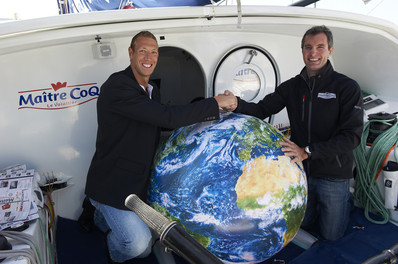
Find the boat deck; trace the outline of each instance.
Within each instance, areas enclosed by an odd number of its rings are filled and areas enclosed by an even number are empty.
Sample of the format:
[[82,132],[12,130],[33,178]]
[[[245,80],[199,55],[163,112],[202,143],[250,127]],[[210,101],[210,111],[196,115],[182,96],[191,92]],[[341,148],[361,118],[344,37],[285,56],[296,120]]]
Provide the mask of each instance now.
[[[366,218],[362,209],[355,207],[351,214],[350,222],[345,235],[342,239],[332,242],[320,240],[309,249],[305,250],[291,242],[276,255],[261,263],[266,264],[284,263],[295,264],[319,263],[326,264],[339,264],[343,263],[352,264],[362,263],[368,259],[381,253],[385,250],[391,248],[398,243],[398,226],[390,222],[382,225],[372,223]],[[83,232],[79,227],[76,221],[58,217],[56,241],[57,246],[58,264],[107,264],[107,260],[105,250],[105,244],[103,234],[97,229],[90,233]],[[157,264],[158,262],[155,256],[152,254],[144,259],[135,259],[128,262],[130,264]],[[181,258],[176,256],[175,259],[176,264],[188,264],[188,262]],[[378,219],[375,215],[371,219]]]

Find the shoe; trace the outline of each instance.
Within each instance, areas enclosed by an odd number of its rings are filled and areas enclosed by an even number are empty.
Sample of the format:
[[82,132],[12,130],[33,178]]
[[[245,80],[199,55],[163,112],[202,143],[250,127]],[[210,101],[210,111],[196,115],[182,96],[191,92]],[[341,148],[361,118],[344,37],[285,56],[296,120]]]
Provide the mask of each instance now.
[[82,206],[83,210],[77,221],[80,227],[84,232],[89,233],[93,230],[94,226],[94,216],[95,208],[91,203],[88,197],[86,196],[83,202]]

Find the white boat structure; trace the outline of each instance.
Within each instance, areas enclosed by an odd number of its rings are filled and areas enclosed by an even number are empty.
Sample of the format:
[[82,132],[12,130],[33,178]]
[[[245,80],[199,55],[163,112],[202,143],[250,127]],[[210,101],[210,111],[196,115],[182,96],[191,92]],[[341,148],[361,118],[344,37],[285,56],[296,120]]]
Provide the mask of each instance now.
[[[164,104],[186,104],[198,97],[209,97],[229,89],[250,101],[257,101],[274,90],[277,85],[297,74],[304,67],[300,48],[301,38],[306,30],[315,25],[325,25],[333,31],[335,49],[330,59],[335,69],[356,80],[368,97],[366,115],[383,111],[395,115],[398,111],[398,26],[390,22],[358,14],[300,7],[258,6],[244,6],[214,6],[129,9],[65,15],[20,21],[0,23],[0,136],[0,169],[15,164],[25,164],[40,175],[40,184],[46,184],[54,178],[57,190],[52,192],[55,216],[76,220],[81,212],[87,171],[94,152],[97,125],[96,116],[96,102],[99,92],[99,88],[111,73],[124,69],[129,63],[127,49],[134,34],[142,30],[150,30],[158,39],[160,54],[158,65],[152,77],[159,84]],[[286,114],[282,112],[269,120],[277,128],[284,129],[289,126]],[[383,179],[381,175],[376,182],[384,196]],[[392,221],[398,221],[398,211],[390,210]],[[385,159],[395,161],[393,151]]]

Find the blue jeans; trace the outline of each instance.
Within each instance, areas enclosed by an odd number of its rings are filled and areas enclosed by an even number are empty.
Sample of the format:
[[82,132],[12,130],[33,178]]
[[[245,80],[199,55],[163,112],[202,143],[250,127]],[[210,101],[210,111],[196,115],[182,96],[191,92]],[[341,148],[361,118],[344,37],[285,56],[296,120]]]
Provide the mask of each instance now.
[[349,190],[350,184],[350,179],[340,179],[324,178],[308,177],[308,190],[307,207],[303,221],[301,226],[305,229],[311,228],[318,221],[321,236],[327,240],[333,241],[342,237],[346,230],[349,220],[349,216],[352,205],[352,195]]
[[123,262],[130,259],[138,257],[139,258],[144,258],[150,254],[152,245],[152,236],[149,228],[134,212],[126,210],[122,210],[111,207],[90,199],[91,203],[96,209],[94,215],[94,220],[95,224],[102,232],[107,233],[108,248],[111,259],[116,262]]

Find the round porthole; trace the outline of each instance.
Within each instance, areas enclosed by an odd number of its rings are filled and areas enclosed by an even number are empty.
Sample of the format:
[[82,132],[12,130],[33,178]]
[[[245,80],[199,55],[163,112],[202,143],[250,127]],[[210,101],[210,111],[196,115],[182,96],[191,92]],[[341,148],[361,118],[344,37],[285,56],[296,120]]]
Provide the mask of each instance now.
[[262,99],[265,95],[274,91],[279,81],[279,75],[274,59],[265,51],[256,47],[245,46],[237,48],[229,52],[221,59],[216,68],[213,80],[214,95],[216,95],[224,92],[224,90],[229,90],[246,101],[251,102],[257,102]]

